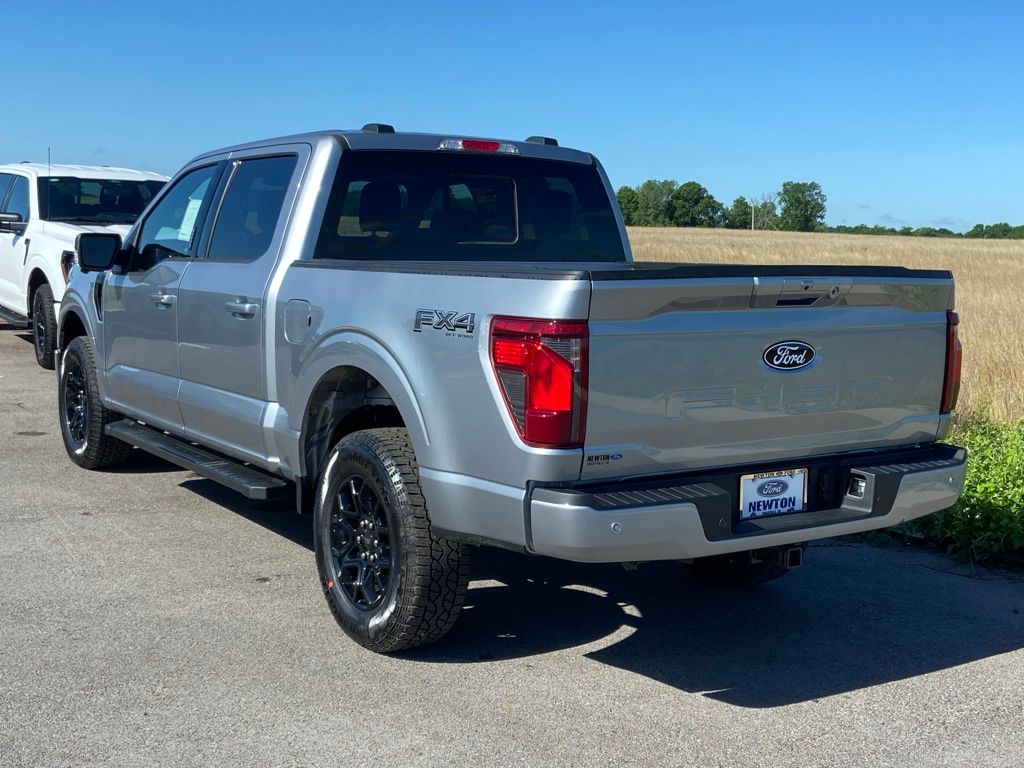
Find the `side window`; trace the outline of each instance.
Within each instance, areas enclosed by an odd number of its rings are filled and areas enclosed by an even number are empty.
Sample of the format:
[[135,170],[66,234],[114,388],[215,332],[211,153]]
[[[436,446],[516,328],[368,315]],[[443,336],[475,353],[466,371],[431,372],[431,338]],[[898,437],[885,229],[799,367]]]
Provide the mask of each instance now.
[[267,252],[274,235],[292,175],[297,163],[297,157],[293,155],[244,160],[235,167],[218,211],[210,243],[209,258],[216,261],[252,262]]
[[15,176],[13,186],[5,210],[8,213],[16,213],[21,214],[23,221],[29,221],[29,183],[27,178],[20,176]]
[[148,270],[164,259],[174,256],[190,256],[198,218],[204,203],[212,192],[212,181],[217,171],[216,164],[194,170],[180,179],[150,213],[143,224],[136,247],[136,252],[131,267],[133,271]]
[[1,207],[6,196],[6,194],[10,186],[13,176],[9,174],[0,173],[0,205]]

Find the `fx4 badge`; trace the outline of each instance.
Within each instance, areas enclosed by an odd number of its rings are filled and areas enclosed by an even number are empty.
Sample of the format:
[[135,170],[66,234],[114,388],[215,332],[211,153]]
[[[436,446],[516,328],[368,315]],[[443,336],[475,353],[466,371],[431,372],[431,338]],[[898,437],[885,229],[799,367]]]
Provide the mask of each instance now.
[[420,334],[426,328],[444,332],[446,336],[450,336],[462,338],[471,338],[475,328],[475,313],[460,313],[456,311],[420,309],[416,311],[413,331]]

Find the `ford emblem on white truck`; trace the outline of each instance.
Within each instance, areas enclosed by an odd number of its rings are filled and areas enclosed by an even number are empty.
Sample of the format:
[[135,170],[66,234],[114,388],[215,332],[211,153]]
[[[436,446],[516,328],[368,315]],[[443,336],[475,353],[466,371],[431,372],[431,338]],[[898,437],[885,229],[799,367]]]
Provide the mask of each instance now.
[[815,350],[810,345],[799,341],[789,340],[775,343],[766,348],[763,354],[763,360],[771,369],[788,371],[802,369],[811,364],[815,358]]

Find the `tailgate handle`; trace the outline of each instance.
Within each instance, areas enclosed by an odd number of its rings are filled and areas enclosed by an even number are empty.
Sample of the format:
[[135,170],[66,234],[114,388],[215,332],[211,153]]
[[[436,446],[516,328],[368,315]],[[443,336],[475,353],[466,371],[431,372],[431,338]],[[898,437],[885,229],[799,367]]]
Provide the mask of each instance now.
[[853,283],[849,278],[826,279],[802,278],[755,278],[755,284],[751,303],[751,307],[779,307],[828,306],[837,303]]
[[819,281],[811,279],[800,279],[792,280],[786,279],[783,285],[776,303],[778,307],[824,305],[838,298],[841,292],[841,287],[829,281]]

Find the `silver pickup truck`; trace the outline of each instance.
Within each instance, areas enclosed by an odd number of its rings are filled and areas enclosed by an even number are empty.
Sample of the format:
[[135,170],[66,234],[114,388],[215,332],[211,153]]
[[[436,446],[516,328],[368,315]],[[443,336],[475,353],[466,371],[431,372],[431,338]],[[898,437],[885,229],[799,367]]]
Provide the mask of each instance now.
[[764,582],[800,564],[805,541],[883,528],[951,506],[962,490],[965,450],[939,442],[947,433],[959,386],[960,351],[951,274],[889,267],[742,266],[634,263],[610,184],[595,157],[540,136],[523,142],[397,132],[375,123],[361,129],[291,136],[209,152],[190,162],[154,199],[127,235],[81,234],[77,244],[78,264],[60,310],[56,361],[62,436],[73,462],[98,470],[142,448],[256,499],[294,492],[298,511],[312,513],[319,583],[343,631],[368,648],[386,653],[437,640],[452,627],[467,592],[469,550],[481,544],[588,563],[681,560],[714,580]]

